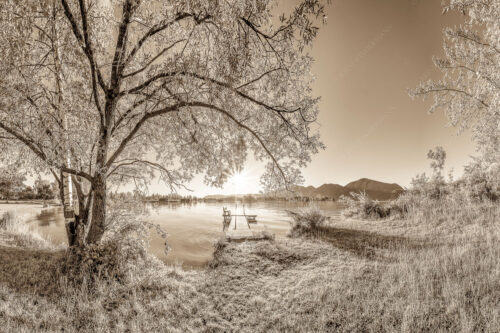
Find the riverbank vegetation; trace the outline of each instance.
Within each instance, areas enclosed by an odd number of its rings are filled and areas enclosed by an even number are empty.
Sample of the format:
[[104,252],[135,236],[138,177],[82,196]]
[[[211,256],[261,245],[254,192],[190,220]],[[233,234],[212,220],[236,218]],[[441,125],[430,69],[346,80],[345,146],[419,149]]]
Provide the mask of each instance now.
[[7,168],[0,168],[0,200],[48,200],[56,198],[58,192],[57,185],[41,178],[36,180],[32,186],[25,184],[26,180],[25,175],[16,172]]
[[[93,332],[124,331],[136,332],[151,331],[282,331],[357,332],[362,331],[395,332],[439,331],[456,332],[495,332],[500,323],[498,300],[500,296],[500,250],[500,206],[487,200],[459,205],[447,201],[435,202],[435,209],[423,211],[410,210],[404,219],[360,220],[330,220],[315,209],[295,212],[290,237],[270,241],[235,243],[219,242],[212,261],[205,271],[184,271],[180,268],[167,266],[145,252],[143,243],[122,229],[122,237],[106,237],[106,246],[79,253],[54,247],[35,235],[10,213],[4,216],[0,225],[0,315],[3,327],[7,332],[68,331]],[[19,241],[27,238],[41,241]],[[79,265],[70,261],[79,259]]]
[[[0,3],[0,81],[0,161],[17,171],[53,174],[65,211],[75,219],[66,226],[69,246],[55,247],[31,230],[30,226],[10,212],[0,216],[0,330],[7,332],[222,332],[497,332],[500,325],[500,206],[498,50],[498,5],[493,1],[451,0],[445,8],[465,14],[466,24],[445,30],[445,58],[434,61],[444,74],[442,81],[425,83],[410,93],[414,96],[435,95],[433,109],[444,108],[452,126],[472,130],[481,157],[469,166],[460,180],[444,179],[443,170],[446,155],[440,147],[429,152],[433,176],[419,175],[408,190],[394,201],[381,203],[362,195],[344,201],[348,208],[342,220],[331,220],[316,209],[293,212],[290,236],[257,242],[216,242],[213,261],[203,271],[185,271],[175,266],[167,266],[146,251],[150,225],[139,221],[129,202],[113,202],[110,188],[131,183],[144,190],[156,174],[174,191],[202,172],[207,185],[221,186],[232,173],[241,170],[250,151],[259,161],[268,161],[262,183],[270,190],[279,191],[303,180],[300,171],[323,146],[316,123],[319,99],[312,95],[311,57],[306,52],[317,35],[316,21],[327,18],[321,0],[301,0],[291,13],[280,17],[280,26],[273,28],[273,2],[260,2],[255,6],[214,1],[208,6],[163,2],[161,10],[153,10],[140,1],[121,1],[122,11],[100,2],[93,5],[64,1],[12,1]],[[20,180],[10,176],[9,192]]]

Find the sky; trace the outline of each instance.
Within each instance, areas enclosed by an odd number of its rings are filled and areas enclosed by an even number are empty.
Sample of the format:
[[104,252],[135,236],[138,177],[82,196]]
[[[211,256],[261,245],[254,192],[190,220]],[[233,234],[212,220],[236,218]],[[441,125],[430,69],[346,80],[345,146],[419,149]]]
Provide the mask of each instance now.
[[[334,0],[327,6],[328,24],[322,27],[310,51],[315,60],[313,72],[317,78],[312,90],[315,96],[321,96],[319,121],[322,139],[328,148],[314,156],[311,164],[303,170],[306,185],[320,186],[325,183],[337,183],[343,185],[363,177],[408,186],[415,175],[422,172],[430,173],[429,162],[426,157],[428,150],[439,145],[444,147],[447,153],[446,170],[453,169],[456,176],[461,174],[463,167],[474,153],[474,146],[467,132],[458,135],[456,129],[447,126],[447,119],[442,111],[429,115],[428,111],[431,100],[412,99],[408,95],[408,89],[416,87],[418,83],[430,79],[439,79],[442,74],[433,66],[432,57],[443,55],[442,40],[443,27],[459,25],[465,18],[455,13],[442,15],[441,0]],[[198,195],[225,193],[258,193],[260,189],[259,180],[264,168],[250,158],[241,176],[230,180],[222,190],[203,185],[201,177],[197,177],[187,186],[194,190],[193,194]],[[298,1],[281,0],[277,12],[289,12]],[[153,180],[149,193],[167,193],[169,189]]]

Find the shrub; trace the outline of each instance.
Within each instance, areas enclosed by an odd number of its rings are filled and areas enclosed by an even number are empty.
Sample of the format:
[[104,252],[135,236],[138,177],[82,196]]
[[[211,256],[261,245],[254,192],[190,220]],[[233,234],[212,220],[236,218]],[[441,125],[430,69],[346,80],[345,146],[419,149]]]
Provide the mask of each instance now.
[[385,205],[380,202],[369,198],[366,193],[356,193],[352,192],[350,197],[346,196],[341,196],[340,201],[345,207],[342,213],[343,216],[349,218],[376,219],[386,218],[392,215],[399,215],[403,214],[404,209],[394,202]]
[[478,201],[487,200],[496,201],[500,200],[500,164],[496,163],[488,166],[483,165],[479,162],[476,162],[469,165],[465,168],[465,175],[459,184],[463,187],[471,198]]
[[0,218],[0,230],[9,230],[13,229],[16,225],[17,224],[17,220],[14,213],[9,211],[5,212],[4,212],[2,216]]
[[111,282],[113,281],[127,283],[129,278],[133,277],[135,271],[149,264],[152,258],[148,254],[146,248],[146,242],[134,237],[126,237],[128,238],[107,240],[99,244],[87,245],[83,247],[75,247],[69,248],[65,257],[62,267],[62,272],[72,283],[77,284],[89,283],[107,281]]
[[[161,236],[166,239],[166,234],[158,225],[150,223],[144,220],[145,212],[142,205],[136,201],[127,201],[118,199],[109,201],[109,212],[106,223],[106,229],[101,242],[97,244],[87,245],[68,249],[63,268],[63,273],[70,277],[72,281],[78,284],[86,282],[91,283],[99,281],[116,281],[126,283],[140,270],[161,263],[147,252],[152,228]],[[165,253],[169,248],[165,241]]]
[[323,230],[324,226],[325,228],[330,218],[324,215],[318,207],[314,206],[309,207],[299,211],[287,211],[288,214],[292,219],[291,223],[290,236],[294,237],[298,236],[307,235],[314,235]]
[[271,240],[275,240],[275,234],[270,231],[266,229],[257,233],[256,236],[259,239],[268,240],[273,241]]
[[[402,194],[395,200],[384,204],[370,199],[363,193],[351,193],[351,197],[341,197],[341,201],[345,206],[342,216],[368,219],[373,218],[377,219],[389,217],[411,218],[415,220],[425,217],[429,222],[434,221],[433,216],[442,216],[445,210],[451,216],[468,215],[465,210],[500,201],[500,163],[487,163],[479,159],[475,160],[465,168],[464,174],[458,181],[453,181],[451,173],[448,182],[443,176],[443,168],[446,155],[442,148],[437,147],[435,151],[430,150],[428,156],[432,161],[431,166],[433,170],[433,174],[430,178],[424,173],[417,175],[411,182],[411,187]],[[467,216],[466,220],[470,220]]]

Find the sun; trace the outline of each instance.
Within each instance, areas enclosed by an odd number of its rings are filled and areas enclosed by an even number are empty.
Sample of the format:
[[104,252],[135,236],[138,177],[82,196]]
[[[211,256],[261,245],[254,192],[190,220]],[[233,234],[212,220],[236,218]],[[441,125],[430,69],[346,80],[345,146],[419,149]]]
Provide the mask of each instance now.
[[234,194],[243,194],[248,193],[249,188],[253,187],[252,186],[250,178],[247,174],[247,173],[243,171],[244,172],[238,172],[233,174],[228,180],[228,184],[230,187],[230,191]]
[[237,188],[240,188],[245,186],[246,184],[247,186],[248,181],[245,173],[234,173],[229,180],[229,183]]

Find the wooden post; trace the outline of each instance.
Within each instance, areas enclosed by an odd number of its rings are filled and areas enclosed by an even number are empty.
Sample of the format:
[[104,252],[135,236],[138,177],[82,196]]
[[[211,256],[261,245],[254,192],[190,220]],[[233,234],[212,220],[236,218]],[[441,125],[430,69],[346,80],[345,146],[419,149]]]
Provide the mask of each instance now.
[[247,222],[247,225],[249,229],[251,229],[250,226],[250,224],[246,215],[245,210],[245,205],[243,205],[243,214]]

